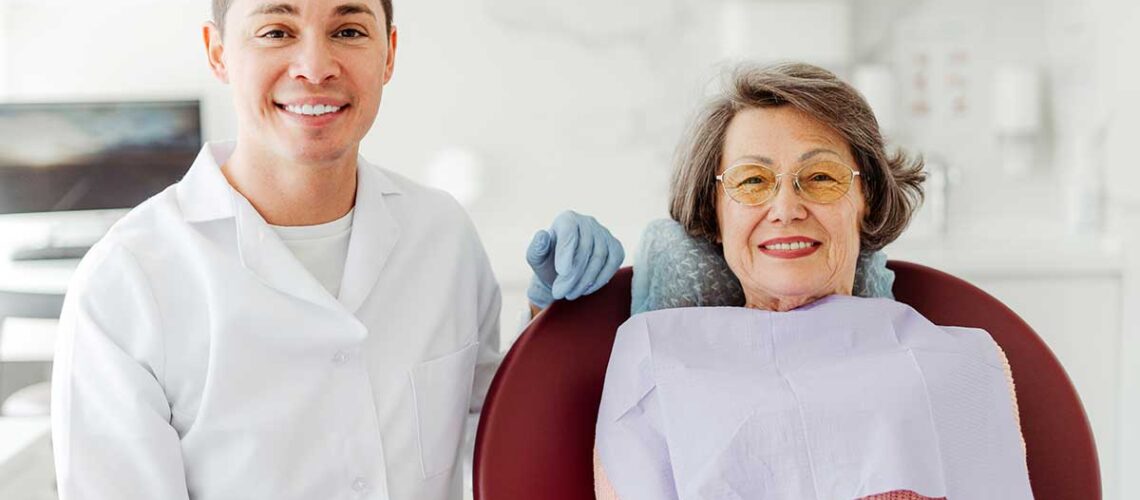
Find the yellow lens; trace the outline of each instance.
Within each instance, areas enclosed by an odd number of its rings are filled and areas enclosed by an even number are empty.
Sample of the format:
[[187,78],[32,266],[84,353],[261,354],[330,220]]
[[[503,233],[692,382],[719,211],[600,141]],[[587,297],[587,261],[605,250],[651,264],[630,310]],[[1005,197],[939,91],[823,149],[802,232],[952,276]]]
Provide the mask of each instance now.
[[812,201],[820,203],[831,203],[844,196],[850,188],[853,178],[853,171],[844,165],[832,162],[820,162],[803,167],[798,173],[797,180],[804,197]]
[[738,202],[749,205],[754,205],[762,203],[768,199],[775,190],[777,183],[776,174],[770,169],[761,165],[744,164],[732,167],[724,173],[723,182],[732,198]]

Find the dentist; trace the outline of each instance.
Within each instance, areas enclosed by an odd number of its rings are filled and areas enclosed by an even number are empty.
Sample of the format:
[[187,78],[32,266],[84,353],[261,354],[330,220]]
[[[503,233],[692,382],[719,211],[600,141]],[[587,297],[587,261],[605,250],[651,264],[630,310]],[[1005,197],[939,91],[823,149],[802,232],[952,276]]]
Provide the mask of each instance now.
[[[390,0],[214,0],[214,20],[202,29],[213,75],[233,88],[239,133],[235,143],[207,144],[183,180],[139,206],[118,223],[81,263],[65,301],[53,381],[53,444],[61,499],[169,500],[270,499],[343,499],[448,500],[461,498],[462,472],[459,456],[466,414],[478,410],[498,360],[500,291],[475,230],[460,206],[450,197],[368,163],[358,156],[359,143],[374,123],[384,86],[392,77],[397,39]],[[624,257],[620,244],[592,218],[566,212],[537,237],[526,254],[537,275],[528,295],[537,306],[593,292],[611,278]]]

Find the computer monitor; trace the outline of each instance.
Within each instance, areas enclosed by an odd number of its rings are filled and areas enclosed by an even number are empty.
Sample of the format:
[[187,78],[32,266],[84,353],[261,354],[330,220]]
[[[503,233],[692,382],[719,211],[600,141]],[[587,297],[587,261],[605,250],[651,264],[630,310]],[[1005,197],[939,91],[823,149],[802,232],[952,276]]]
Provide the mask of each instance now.
[[0,214],[22,214],[131,208],[180,179],[194,160],[202,144],[200,105],[198,101],[149,101],[142,102],[4,103],[0,103]]
[[14,259],[64,259],[81,255],[130,209],[180,179],[194,160],[202,144],[200,104],[197,100],[178,101],[35,103],[0,103],[0,268],[7,262],[5,255]]

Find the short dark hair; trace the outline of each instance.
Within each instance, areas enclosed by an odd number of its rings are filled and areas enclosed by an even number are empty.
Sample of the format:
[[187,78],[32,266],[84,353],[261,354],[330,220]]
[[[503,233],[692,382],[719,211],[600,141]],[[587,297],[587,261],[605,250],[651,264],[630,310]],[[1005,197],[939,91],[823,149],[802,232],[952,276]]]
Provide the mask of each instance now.
[[[212,0],[212,14],[214,23],[224,31],[224,24],[226,15],[234,0]],[[383,8],[387,33],[391,33],[393,18],[392,0],[380,0]]]
[[921,158],[909,158],[902,150],[888,156],[878,124],[870,107],[858,91],[825,69],[802,63],[787,63],[768,67],[742,66],[733,73],[730,88],[711,101],[697,120],[680,150],[671,185],[670,215],[683,226],[690,235],[707,239],[716,244],[720,236],[716,210],[717,173],[722,159],[725,136],[729,123],[743,109],[791,106],[832,128],[846,141],[859,168],[867,209],[860,228],[860,250],[865,253],[879,250],[897,238],[907,226],[923,198],[924,163]]

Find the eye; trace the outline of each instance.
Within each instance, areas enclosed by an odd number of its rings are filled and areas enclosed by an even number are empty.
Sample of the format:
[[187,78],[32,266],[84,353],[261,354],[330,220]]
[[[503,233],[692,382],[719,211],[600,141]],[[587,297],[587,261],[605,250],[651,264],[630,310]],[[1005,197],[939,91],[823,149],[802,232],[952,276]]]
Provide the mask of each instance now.
[[738,185],[742,186],[745,185],[761,185],[765,183],[765,179],[759,176],[752,176],[754,177],[749,177],[741,181]]
[[830,184],[842,182],[846,177],[847,171],[841,166],[829,163],[824,163],[817,165],[811,166],[800,173],[800,181],[803,183],[826,184]]
[[336,32],[334,36],[341,38],[355,39],[356,38],[363,38],[367,36],[364,32],[354,28],[345,28]]
[[289,36],[284,30],[278,29],[273,29],[265,32],[258,36],[261,38],[270,39],[283,39]]

